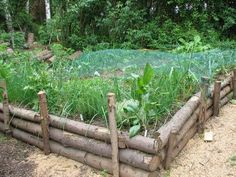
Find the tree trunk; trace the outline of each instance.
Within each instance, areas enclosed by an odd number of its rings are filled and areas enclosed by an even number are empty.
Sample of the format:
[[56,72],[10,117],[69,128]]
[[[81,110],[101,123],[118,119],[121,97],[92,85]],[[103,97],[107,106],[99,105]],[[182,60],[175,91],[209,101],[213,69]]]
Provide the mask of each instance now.
[[25,10],[26,8],[26,13],[29,14],[30,12],[30,1],[28,0],[26,2]]
[[45,0],[45,7],[46,17],[46,21],[50,20],[51,18],[51,13],[50,4],[50,0]]
[[4,7],[5,13],[5,15],[7,27],[9,32],[10,32],[11,36],[11,46],[14,50],[15,45],[14,40],[14,30],[13,26],[12,19],[9,8],[9,4],[8,0],[3,0],[3,4],[5,8]]

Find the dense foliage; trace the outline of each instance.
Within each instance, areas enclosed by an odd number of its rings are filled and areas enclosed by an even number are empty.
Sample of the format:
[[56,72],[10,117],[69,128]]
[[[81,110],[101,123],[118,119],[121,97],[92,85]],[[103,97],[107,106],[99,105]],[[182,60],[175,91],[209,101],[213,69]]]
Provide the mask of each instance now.
[[[174,48],[183,40],[187,42],[192,41],[195,36],[200,36],[203,43],[214,43],[220,39],[231,38],[235,38],[235,30],[236,12],[235,8],[236,4],[234,0],[197,0],[193,1],[183,0],[121,0],[117,1],[111,0],[51,0],[52,19],[45,25],[45,11],[44,0],[29,0],[30,7],[29,14],[26,10],[26,6],[27,0],[10,0],[9,5],[10,10],[12,16],[15,29],[25,31],[32,31],[37,34],[42,43],[48,44],[53,41],[57,41],[75,49],[83,49],[87,48],[92,49],[115,48],[146,48],[165,49]],[[4,11],[0,11],[0,27],[6,29],[4,17]]]

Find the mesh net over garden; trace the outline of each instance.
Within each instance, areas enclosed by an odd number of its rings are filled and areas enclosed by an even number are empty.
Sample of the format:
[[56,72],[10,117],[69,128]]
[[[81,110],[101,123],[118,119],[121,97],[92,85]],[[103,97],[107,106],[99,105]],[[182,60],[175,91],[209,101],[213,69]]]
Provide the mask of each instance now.
[[74,66],[77,66],[77,69],[80,68],[78,72],[79,75],[88,75],[92,76],[94,73],[112,70],[117,69],[126,70],[130,68],[140,68],[144,67],[146,63],[150,64],[154,67],[156,71],[169,69],[170,71],[174,68],[187,68],[198,80],[202,75],[210,77],[213,76],[214,72],[220,69],[224,69],[235,64],[236,58],[236,51],[232,49],[227,50],[223,50],[217,49],[204,52],[195,53],[187,54],[181,54],[166,52],[147,50],[133,50],[113,49],[105,50],[93,52],[86,53],[74,62]]

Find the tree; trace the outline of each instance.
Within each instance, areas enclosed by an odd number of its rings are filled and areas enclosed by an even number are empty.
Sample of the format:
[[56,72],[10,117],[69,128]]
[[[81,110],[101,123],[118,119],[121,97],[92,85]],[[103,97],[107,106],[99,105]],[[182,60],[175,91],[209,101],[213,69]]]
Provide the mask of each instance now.
[[51,15],[50,4],[50,0],[45,0],[45,7],[46,17],[46,21],[50,20],[51,19]]
[[8,30],[11,34],[11,45],[13,49],[14,47],[14,30],[13,26],[12,19],[9,9],[9,4],[8,0],[3,0],[4,9],[5,13],[6,22]]

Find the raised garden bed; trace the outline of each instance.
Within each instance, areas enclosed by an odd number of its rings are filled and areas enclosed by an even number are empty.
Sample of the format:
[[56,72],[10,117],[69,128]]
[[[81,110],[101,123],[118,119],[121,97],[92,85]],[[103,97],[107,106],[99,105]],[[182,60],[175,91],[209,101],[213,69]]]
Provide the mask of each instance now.
[[[165,124],[155,133],[155,138],[150,138],[139,135],[130,138],[127,132],[118,132],[120,171],[120,176],[125,177],[152,177],[159,175],[158,169],[165,167],[168,168],[171,161],[175,158],[197,131],[202,131],[204,128],[204,123],[213,115],[218,114],[218,108],[226,104],[232,97],[236,95],[235,74],[232,74],[222,81],[219,88],[219,82],[216,82],[215,88],[212,86],[208,88],[206,84],[201,87],[201,91],[190,98],[182,108]],[[105,170],[109,173],[113,173],[113,165],[111,160],[113,150],[110,143],[111,138],[109,129],[51,115],[49,117],[49,145],[50,151],[78,161],[98,169]],[[36,112],[8,105],[7,97],[5,93],[3,104],[0,104],[0,131],[10,131],[14,137],[45,150],[45,138],[42,126],[42,110],[40,115]],[[9,110],[10,117],[7,115]]]

